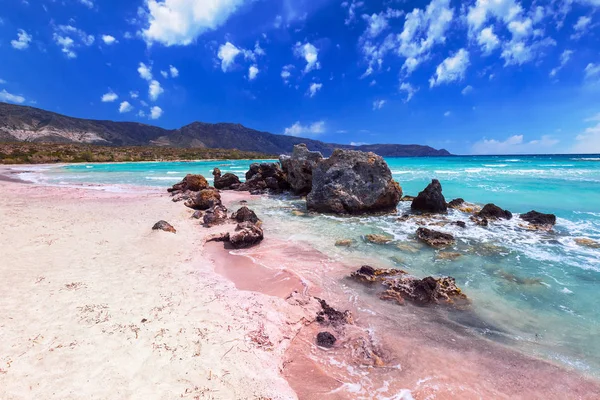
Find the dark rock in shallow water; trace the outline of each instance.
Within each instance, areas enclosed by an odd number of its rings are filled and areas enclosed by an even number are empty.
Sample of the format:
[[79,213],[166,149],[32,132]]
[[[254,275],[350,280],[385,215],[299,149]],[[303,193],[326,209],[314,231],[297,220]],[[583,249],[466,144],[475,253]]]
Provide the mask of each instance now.
[[223,190],[232,189],[236,189],[241,183],[239,179],[236,175],[231,173],[227,173],[221,176],[221,172],[219,168],[215,168],[213,171],[214,181],[214,188]]
[[402,202],[412,202],[416,198],[415,196],[405,195],[399,200]]
[[317,335],[317,345],[322,347],[329,348],[333,347],[336,341],[336,339],[334,335],[328,332],[319,332]]
[[382,282],[392,277],[400,275],[406,274],[406,272],[402,270],[396,269],[376,269],[370,266],[366,265],[361,267],[358,271],[352,273],[350,277],[355,280],[363,283],[367,283]]
[[263,231],[260,227],[250,222],[245,222],[238,224],[236,232],[229,235],[229,241],[232,247],[237,249],[250,247],[259,243],[263,240],[264,236]]
[[410,208],[414,211],[433,213],[442,213],[447,212],[447,206],[446,201],[442,193],[442,187],[440,183],[437,179],[433,179],[431,183],[421,192],[418,195],[413,201]]
[[243,206],[236,212],[232,214],[231,218],[235,220],[239,223],[246,222],[250,222],[256,224],[259,220],[259,219],[256,214],[252,210],[245,206]]
[[278,163],[253,163],[246,175],[246,182],[240,184],[236,190],[241,191],[248,191],[255,195],[266,191],[267,188],[273,190],[271,191],[279,192],[290,189],[284,173]]
[[326,301],[315,297],[316,300],[318,300],[323,310],[317,313],[316,321],[323,325],[329,325],[337,326],[345,324],[353,324],[353,318],[351,312],[347,310],[343,312],[341,312],[328,305]]
[[215,206],[221,204],[221,198],[220,194],[217,189],[213,188],[207,188],[209,189],[204,189],[198,192],[196,196],[186,201],[185,205],[190,208],[197,210],[206,210]]
[[457,208],[461,206],[465,203],[464,199],[460,198],[459,198],[451,200],[448,204],[448,207],[453,208]]
[[292,156],[281,155],[279,159],[287,180],[294,194],[303,195],[310,193],[312,189],[312,177],[313,171],[319,162],[323,160],[323,155],[319,152],[310,152],[305,144],[299,144],[294,146]]
[[176,230],[172,225],[167,222],[163,220],[162,220],[156,223],[152,228],[152,230],[160,230],[173,233],[176,233]]
[[223,205],[219,204],[214,206],[206,211],[205,216],[204,214],[203,220],[204,224],[209,227],[212,226],[223,223],[227,218],[227,209]]
[[486,227],[490,224],[489,223],[488,219],[484,217],[479,217],[474,215],[470,217],[470,220],[479,226]]
[[194,191],[196,192],[209,187],[207,180],[201,175],[197,174],[187,174],[182,181],[176,184],[172,188],[166,189],[170,192],[185,191]]
[[452,224],[458,226],[462,228],[466,228],[466,223],[463,221],[456,221],[452,222]]
[[512,219],[512,214],[509,210],[504,210],[494,204],[489,203],[485,205],[483,209],[476,215],[483,218],[492,219],[504,219],[508,220]]
[[390,170],[383,158],[373,153],[339,149],[334,151],[331,157],[320,162],[313,171],[312,190],[307,197],[307,208],[312,211],[341,214],[353,214],[387,212],[394,212],[402,195],[402,191],[398,183],[394,181]]
[[520,215],[520,219],[521,219],[533,225],[543,226],[548,225],[552,226],[556,224],[556,216],[553,214],[543,214],[533,210],[529,212]]
[[438,248],[448,246],[455,242],[455,238],[450,234],[440,232],[421,227],[417,229],[417,238],[430,246]]

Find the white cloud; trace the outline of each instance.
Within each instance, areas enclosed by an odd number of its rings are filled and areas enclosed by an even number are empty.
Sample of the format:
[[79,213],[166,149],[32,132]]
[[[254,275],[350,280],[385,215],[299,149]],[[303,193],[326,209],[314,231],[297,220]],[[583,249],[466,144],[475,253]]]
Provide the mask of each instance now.
[[452,114],[451,113],[450,111],[446,111],[443,115],[445,116],[443,117],[448,117]]
[[290,72],[294,67],[294,66],[290,64],[285,66],[284,66],[280,75],[284,82],[285,83],[287,84],[289,79],[291,76],[291,72]]
[[318,91],[322,88],[323,84],[319,83],[314,83],[314,82],[310,84],[309,91],[308,93],[311,98],[315,96]]
[[261,47],[259,42],[257,40],[255,44],[254,54],[260,56],[265,56],[266,54],[265,50],[262,48]]
[[259,72],[259,70],[256,65],[253,65],[249,67],[248,75],[248,79],[250,80],[254,80],[258,74]]
[[340,4],[344,8],[348,8],[348,16],[345,20],[345,25],[350,25],[356,18],[356,11],[364,6],[364,1],[362,1],[352,0],[351,2],[345,1]]
[[514,135],[503,141],[499,141],[494,139],[483,139],[475,143],[472,147],[472,152],[475,154],[496,154],[500,155],[511,154],[527,154],[546,153],[557,144],[559,143],[559,140],[552,138],[551,136],[545,135],[539,139],[526,142],[523,135]]
[[133,99],[135,99],[139,97],[139,93],[136,91],[130,91],[130,97]]
[[28,48],[32,40],[32,36],[22,29],[18,29],[17,34],[17,38],[16,40],[12,40],[11,43],[12,47],[19,50],[23,50]]
[[145,65],[144,63],[140,62],[137,70],[141,78],[145,80],[150,81],[154,78],[151,71],[151,67]]
[[172,78],[175,78],[179,76],[179,72],[177,68],[172,65],[169,66],[169,71],[171,75]]
[[110,45],[118,43],[118,42],[115,37],[114,37],[110,35],[102,35],[102,39],[103,41],[106,45]]
[[147,0],[147,9],[144,15],[147,19],[146,29],[142,30],[142,35],[148,43],[158,42],[166,46],[179,45],[188,45],[194,42],[197,37],[210,30],[215,30],[225,22],[246,0],[209,0],[204,1],[198,0]]
[[464,79],[466,70],[469,65],[469,53],[465,49],[461,49],[452,56],[445,59],[436,69],[435,76],[430,79],[430,88],[441,84],[454,82]]
[[150,113],[149,118],[153,120],[159,119],[162,115],[163,114],[163,110],[159,107],[158,106],[154,106],[150,109]]
[[461,92],[461,94],[466,96],[466,95],[470,94],[473,90],[473,87],[471,85],[467,85]]
[[282,25],[283,19],[281,15],[277,15],[275,18],[274,22],[273,24],[274,28],[279,29]]
[[133,110],[133,106],[127,101],[123,101],[120,105],[119,109],[119,113],[125,113],[129,112]]
[[57,45],[61,47],[61,51],[68,57],[66,58],[76,58],[76,53],[72,50],[74,46],[74,40],[69,37],[64,37],[54,32],[53,37],[53,38]]
[[138,117],[142,117],[142,118],[146,116],[145,112],[143,110],[139,110],[137,114]]
[[552,77],[556,76],[559,71],[565,66],[570,59],[574,51],[570,50],[564,50],[560,57],[560,65],[552,69],[549,74]]
[[573,28],[574,32],[571,36],[572,39],[578,39],[582,37],[587,31],[589,26],[590,26],[592,20],[591,17],[585,16],[580,16]]
[[0,79],[0,84],[5,84],[8,82],[6,80],[2,79]]
[[108,92],[101,97],[101,101],[104,102],[113,102],[118,99],[118,95],[111,90],[108,91],[110,92]]
[[298,57],[304,58],[307,64],[304,69],[304,73],[308,73],[314,69],[320,69],[321,67],[320,63],[318,60],[318,50],[313,44],[309,43],[302,44],[299,42],[297,42],[293,49],[294,54]]
[[236,46],[229,42],[225,44],[220,46],[218,52],[218,57],[221,61],[221,67],[223,72],[227,72],[233,64],[236,57],[242,52]]
[[586,128],[584,132],[576,136],[575,143],[571,149],[571,153],[584,154],[595,154],[600,153],[600,123],[598,123],[594,126]]
[[298,121],[290,127],[286,128],[284,132],[285,135],[296,136],[316,136],[325,132],[325,121],[318,121],[313,123],[309,125],[303,125]]
[[92,35],[88,35],[86,32],[71,25],[60,25],[55,27],[55,31],[53,34],[53,40],[60,48],[67,58],[73,59],[77,57],[75,50],[75,48],[82,46],[90,46],[94,44],[96,38]]
[[407,82],[402,82],[399,88],[401,92],[406,92],[407,96],[404,102],[407,103],[411,100],[414,95],[418,92],[419,88],[416,88],[409,83]]
[[522,20],[514,20],[509,22],[507,26],[512,35],[513,40],[517,40],[526,38],[532,34],[532,23],[531,19],[527,18]]
[[94,7],[94,4],[92,0],[79,0],[80,3],[86,6],[91,9]]
[[365,33],[368,37],[372,38],[376,37],[384,31],[389,26],[388,20],[383,12],[382,13],[369,15],[363,15],[363,19],[367,22],[368,27]]
[[386,100],[381,99],[379,100],[375,100],[373,103],[373,110],[380,110],[386,104]]
[[474,6],[470,7],[467,16],[467,21],[471,30],[474,31],[478,31],[481,27],[490,17],[494,17],[508,24],[521,14],[523,10],[520,4],[519,4],[514,0],[477,0]]
[[584,70],[584,75],[586,80],[592,80],[600,78],[600,64],[589,63]]
[[160,73],[165,79],[169,77],[169,73],[166,71],[160,71]]
[[0,101],[5,102],[16,103],[20,104],[24,102],[25,102],[25,98],[23,96],[11,94],[4,89],[0,92]]
[[484,54],[484,55],[488,55],[495,49],[499,46],[500,42],[499,38],[493,31],[493,26],[488,26],[490,27],[485,28],[480,32],[477,40]]
[[155,101],[158,99],[158,98],[164,91],[159,82],[155,80],[152,80],[149,85],[149,96],[150,100]]
[[367,145],[370,143],[362,142],[350,142],[349,144],[352,146],[360,146]]
[[531,61],[542,55],[541,51],[544,47],[555,46],[556,42],[550,38],[544,38],[546,39],[531,43],[529,46],[525,41],[512,40],[508,42],[503,46],[503,50],[500,56],[506,60],[504,66],[521,65]]

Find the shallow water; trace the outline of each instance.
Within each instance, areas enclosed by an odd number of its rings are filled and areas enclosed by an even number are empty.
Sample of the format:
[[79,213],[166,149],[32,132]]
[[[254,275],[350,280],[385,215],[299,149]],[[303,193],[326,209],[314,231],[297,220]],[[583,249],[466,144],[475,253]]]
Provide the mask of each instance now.
[[[416,195],[433,178],[440,179],[447,200],[457,197],[479,204],[493,202],[517,214],[533,210],[556,213],[558,222],[553,232],[533,232],[521,227],[518,217],[483,228],[471,225],[467,214],[452,210],[449,219],[467,221],[468,229],[451,226],[433,228],[456,235],[458,244],[445,250],[462,254],[457,260],[441,260],[439,252],[422,246],[413,237],[418,226],[415,221],[398,222],[396,216],[360,217],[338,217],[297,213],[305,208],[303,199],[286,196],[254,198],[249,204],[258,214],[270,219],[269,234],[283,240],[304,241],[336,260],[356,266],[366,263],[378,267],[400,267],[418,276],[435,275],[452,275],[473,301],[473,310],[477,318],[468,320],[458,315],[447,315],[474,333],[579,370],[589,375],[600,376],[600,341],[596,339],[600,328],[600,250],[577,245],[573,239],[585,237],[600,241],[600,156],[500,156],[492,157],[404,158],[387,160],[395,178],[403,187],[405,194]],[[251,160],[236,161],[71,165],[62,167],[24,168],[22,178],[50,184],[69,185],[109,184],[114,191],[128,184],[165,187],[177,182],[187,173],[201,173],[210,179],[213,167],[243,176]],[[387,245],[376,245],[364,242],[363,236],[369,233],[387,233],[395,239]],[[336,239],[355,239],[355,244],[349,248],[335,247]],[[399,215],[408,210],[410,203],[399,203]]]

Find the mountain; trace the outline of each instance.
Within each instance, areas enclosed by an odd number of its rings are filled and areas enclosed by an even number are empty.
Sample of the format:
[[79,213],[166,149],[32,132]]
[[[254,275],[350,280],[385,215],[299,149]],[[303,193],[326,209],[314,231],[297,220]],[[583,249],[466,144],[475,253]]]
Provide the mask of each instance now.
[[428,146],[391,144],[379,144],[355,146],[327,143],[311,139],[269,133],[254,130],[239,124],[227,123],[209,123],[195,122],[178,129],[172,130],[134,122],[121,122],[81,119],[66,116],[32,107],[9,104],[0,102],[0,141],[12,142],[81,143],[115,146],[159,146],[164,147],[236,149],[244,151],[251,151],[274,155],[291,152],[295,144],[304,143],[312,150],[321,151],[325,156],[329,156],[335,148],[371,151],[382,156],[390,157],[413,156],[446,156],[451,154],[445,150],[437,150]]

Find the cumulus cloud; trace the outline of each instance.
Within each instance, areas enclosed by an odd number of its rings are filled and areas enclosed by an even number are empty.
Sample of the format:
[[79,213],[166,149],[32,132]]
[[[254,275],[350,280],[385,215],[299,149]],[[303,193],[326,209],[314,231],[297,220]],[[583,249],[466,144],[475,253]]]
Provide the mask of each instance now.
[[76,58],[77,56],[73,49],[75,44],[73,40],[69,37],[65,37],[58,34],[54,32],[53,38],[57,45],[61,47],[61,51],[64,53],[67,58]]
[[304,69],[304,73],[308,73],[314,69],[320,69],[321,67],[320,63],[318,60],[318,49],[312,44],[308,42],[304,44],[297,42],[293,49],[294,54],[298,57],[302,58],[306,61],[306,65]]
[[119,109],[119,113],[125,113],[129,112],[133,110],[133,106],[127,101],[123,101],[120,105]]
[[303,125],[298,121],[291,126],[285,129],[284,134],[292,136],[316,136],[325,132],[325,121],[318,121],[313,123],[309,125]]
[[582,37],[588,30],[592,21],[591,17],[585,16],[580,16],[573,28],[574,32],[571,36],[571,38],[576,40]]
[[93,0],[79,0],[80,3],[86,6],[91,9],[95,6],[94,5]]
[[75,49],[82,46],[90,46],[94,44],[95,40],[94,35],[88,35],[86,32],[71,25],[60,25],[55,27],[55,31],[53,34],[53,40],[61,49],[61,50],[66,57],[72,59],[77,57]]
[[350,25],[356,18],[356,11],[364,6],[364,1],[354,0],[350,1],[345,1],[341,3],[341,6],[348,9],[348,16],[345,20],[345,25]]
[[473,87],[471,85],[467,85],[461,92],[461,94],[465,96],[469,94],[473,91]]
[[160,84],[157,80],[152,80],[149,85],[149,90],[148,92],[150,100],[155,101],[158,99],[158,98],[164,91]]
[[291,75],[291,71],[294,67],[294,66],[290,64],[285,66],[284,66],[280,75],[284,82],[285,83],[287,84]]
[[467,15],[467,21],[471,30],[478,31],[482,25],[486,23],[489,18],[494,17],[505,22],[507,25],[521,14],[523,10],[520,4],[519,4],[514,0],[477,0],[473,6],[469,8]]
[[542,136],[540,139],[533,140],[526,142],[523,135],[514,135],[503,141],[501,141],[494,139],[483,139],[475,143],[472,147],[473,154],[495,154],[499,155],[512,154],[529,154],[546,153],[556,145],[560,141],[547,135]]
[[600,79],[600,64],[589,63],[584,70],[584,76],[586,80],[591,81],[595,81],[599,79]]
[[381,99],[379,100],[375,100],[373,103],[373,110],[380,110],[386,104],[386,100]]
[[159,119],[162,115],[163,114],[163,110],[159,107],[158,106],[154,106],[150,109],[150,113],[149,118],[153,120]]
[[259,70],[256,65],[251,65],[249,68],[248,75],[248,79],[250,80],[254,80],[257,76],[259,72]]
[[169,71],[172,78],[175,78],[179,76],[179,72],[177,68],[172,65],[169,66]]
[[478,36],[477,40],[484,54],[485,55],[489,55],[495,49],[500,45],[500,41],[498,37],[493,31],[493,27],[491,26],[486,28],[482,29]]
[[113,102],[118,99],[118,95],[111,90],[108,90],[110,91],[106,93],[101,97],[101,101],[104,102]]
[[199,36],[208,31],[216,29],[227,21],[227,20],[240,6],[244,4],[246,0],[213,0],[209,1],[189,0],[147,0],[144,16],[147,20],[146,28],[142,30],[142,35],[148,44],[156,42],[166,46],[181,45],[188,45],[194,42]]
[[[571,153],[584,154],[596,154],[600,153],[600,122],[593,126],[586,128],[584,132],[576,136],[575,143],[571,149]],[[587,120],[597,120],[599,119],[591,118]],[[597,115],[596,118],[600,118],[600,115]]]
[[419,89],[414,87],[413,85],[407,82],[402,82],[399,88],[400,91],[406,93],[406,97],[404,101],[407,104],[418,91]]
[[454,82],[464,79],[466,70],[469,65],[469,52],[464,49],[461,49],[452,56],[445,59],[436,69],[436,73],[429,81],[431,87],[437,86],[441,84]]
[[221,61],[221,68],[223,72],[227,72],[231,67],[234,63],[235,59],[241,52],[236,46],[229,42],[225,44],[220,46],[218,52],[218,57]]
[[141,62],[140,62],[137,70],[141,78],[145,80],[150,81],[153,79],[152,71],[151,67],[150,67],[145,64]]
[[162,78],[167,78],[169,77],[169,73],[166,71],[160,71],[160,74],[164,77]]
[[136,91],[130,91],[130,97],[133,99],[135,99],[139,97],[139,93]]
[[309,85],[309,89],[308,93],[311,98],[315,96],[318,91],[323,87],[323,84],[319,83],[311,83],[310,87]]
[[102,39],[103,41],[106,45],[110,45],[118,43],[118,42],[115,37],[114,37],[110,35],[102,35]]
[[17,103],[20,104],[24,102],[25,102],[25,98],[23,96],[11,94],[4,89],[0,92],[0,101],[3,102]]
[[574,51],[566,49],[568,50],[564,50],[560,57],[560,65],[552,69],[549,73],[550,77],[555,77],[560,70],[567,64],[571,57]]
[[12,47],[19,50],[23,50],[28,48],[32,40],[32,36],[22,29],[17,30],[17,38],[16,40],[12,40],[11,43]]

